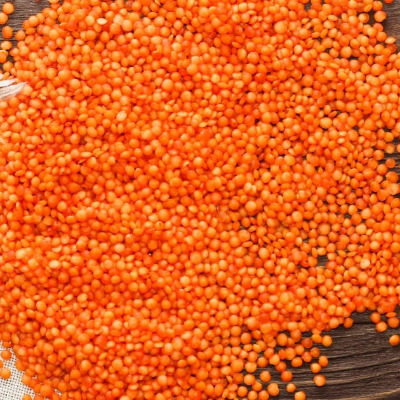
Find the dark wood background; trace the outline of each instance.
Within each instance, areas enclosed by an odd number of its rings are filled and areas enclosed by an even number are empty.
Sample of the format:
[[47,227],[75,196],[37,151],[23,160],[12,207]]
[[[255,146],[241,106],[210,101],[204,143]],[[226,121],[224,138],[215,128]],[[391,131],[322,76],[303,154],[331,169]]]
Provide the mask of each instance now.
[[[312,381],[313,374],[311,373],[308,365],[298,369],[294,369],[294,383],[302,390],[306,391],[308,400],[337,400],[341,399],[354,400],[400,400],[400,346],[396,347],[389,346],[388,339],[395,330],[390,330],[381,335],[377,333],[367,314],[355,315],[355,325],[350,329],[339,328],[330,333],[333,338],[333,345],[328,349],[322,349],[322,353],[328,356],[330,361],[329,366],[323,370],[327,380],[327,386],[320,388],[316,387]],[[15,12],[10,18],[9,24],[16,29],[20,28],[23,20],[47,6],[46,0],[37,1],[33,0],[14,0]],[[395,0],[391,5],[385,5],[385,9],[388,13],[388,18],[385,24],[386,31],[400,40],[400,0]],[[284,389],[284,385],[280,385],[282,394],[276,399],[285,400],[293,399],[293,395],[289,395]],[[272,378],[278,378],[277,374],[271,371]],[[0,4],[4,4],[4,0],[0,0]]]

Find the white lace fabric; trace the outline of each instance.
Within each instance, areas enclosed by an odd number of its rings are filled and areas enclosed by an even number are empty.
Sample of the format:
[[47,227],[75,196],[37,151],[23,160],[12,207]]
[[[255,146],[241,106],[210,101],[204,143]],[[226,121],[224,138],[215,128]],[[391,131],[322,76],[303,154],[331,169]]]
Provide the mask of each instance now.
[[[24,394],[30,394],[33,400],[35,393],[28,387],[21,382],[21,379],[23,375],[23,372],[18,371],[15,366],[16,359],[14,354],[11,349],[12,354],[12,358],[10,360],[6,361],[0,358],[4,365],[4,367],[8,368],[11,372],[11,377],[7,380],[0,378],[0,400],[22,400]],[[0,352],[6,349],[0,345]]]

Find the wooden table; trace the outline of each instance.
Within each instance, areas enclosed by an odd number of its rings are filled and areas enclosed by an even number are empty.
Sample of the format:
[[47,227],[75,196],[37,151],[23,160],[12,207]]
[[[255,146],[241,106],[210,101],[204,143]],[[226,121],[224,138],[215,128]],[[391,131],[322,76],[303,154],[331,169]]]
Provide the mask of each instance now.
[[[373,324],[369,322],[369,315],[355,315],[355,324],[351,329],[347,330],[340,328],[332,332],[333,344],[329,349],[323,349],[322,354],[329,356],[330,364],[324,371],[328,384],[322,388],[315,387],[312,381],[313,376],[308,366],[293,370],[294,374],[294,382],[301,389],[306,391],[308,400],[337,400],[341,399],[354,400],[400,400],[400,346],[395,348],[389,345],[388,340],[394,329],[382,334],[376,333]],[[48,4],[45,0],[38,2],[34,0],[14,0],[15,12],[10,19],[10,24],[16,29],[20,28],[23,20],[30,16],[35,14]],[[389,15],[385,25],[387,32],[400,39],[400,0],[394,0],[393,4],[384,6]],[[281,391],[280,400],[288,400],[294,398],[284,390],[284,385],[280,385]],[[278,378],[278,374],[271,371],[272,378]]]

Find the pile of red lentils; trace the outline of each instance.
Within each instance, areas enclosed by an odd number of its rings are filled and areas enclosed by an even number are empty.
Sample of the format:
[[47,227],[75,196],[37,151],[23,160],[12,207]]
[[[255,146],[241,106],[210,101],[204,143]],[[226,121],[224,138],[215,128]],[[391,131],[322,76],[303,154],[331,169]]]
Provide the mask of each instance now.
[[[321,369],[329,363],[316,345],[330,346],[332,339],[324,333],[341,325],[350,328],[352,312],[374,311],[372,319],[379,331],[400,326],[396,311],[400,298],[400,204],[395,143],[400,133],[400,55],[380,24],[386,17],[378,0],[63,0],[52,0],[48,9],[27,19],[19,32],[4,25],[0,56],[4,78],[28,83],[20,95],[0,104],[0,340],[17,355],[17,368],[24,372],[23,381],[37,393],[35,399],[92,400],[151,400],[270,399],[281,391],[266,367],[278,371],[292,399],[305,400],[307,395],[296,387],[289,369],[309,361],[316,386],[326,384]],[[0,24],[5,24],[14,7],[8,2],[0,16]],[[3,367],[0,376],[8,380],[11,372]],[[6,349],[2,357],[9,360],[11,353]],[[389,340],[398,345],[397,334]]]

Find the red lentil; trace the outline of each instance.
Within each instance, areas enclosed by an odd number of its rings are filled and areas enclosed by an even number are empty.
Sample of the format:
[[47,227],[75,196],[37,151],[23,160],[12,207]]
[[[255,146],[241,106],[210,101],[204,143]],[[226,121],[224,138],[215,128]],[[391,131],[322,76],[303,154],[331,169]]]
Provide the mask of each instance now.
[[400,342],[400,336],[396,334],[394,335],[392,335],[389,339],[389,343],[393,346],[398,346]]
[[278,384],[274,382],[272,382],[267,386],[267,390],[270,396],[278,396],[280,392]]
[[292,393],[296,391],[296,385],[293,383],[288,383],[286,386],[286,390],[288,393]]
[[14,11],[14,5],[10,2],[5,2],[2,7],[3,12],[8,15],[12,14]]
[[269,382],[271,379],[271,377],[269,371],[265,370],[260,373],[260,377],[261,381],[265,382]]
[[329,361],[327,357],[328,356],[323,355],[319,357],[318,362],[321,367],[325,367],[328,366]]
[[301,391],[297,392],[296,392],[294,396],[294,400],[306,400],[307,396],[306,396],[305,392]]
[[3,350],[0,354],[2,359],[5,360],[10,360],[12,356],[11,352],[8,350]]
[[319,375],[315,375],[313,379],[316,386],[324,386],[326,383],[326,379],[323,375],[317,374]]
[[321,367],[323,367],[318,363],[311,363],[310,367],[311,371],[315,374],[317,374],[321,371]]
[[0,376],[1,378],[6,380],[10,378],[11,377],[11,373],[9,369],[7,368],[2,368],[0,371]]
[[0,25],[1,25],[5,24],[8,20],[8,15],[6,13],[2,12],[0,12]]
[[13,30],[10,26],[6,26],[2,28],[2,35],[4,39],[8,39],[12,38],[13,34]]

